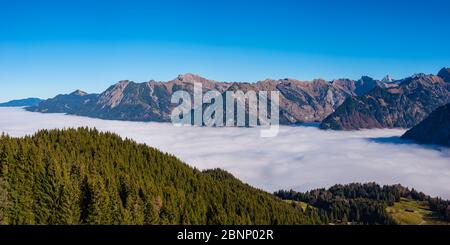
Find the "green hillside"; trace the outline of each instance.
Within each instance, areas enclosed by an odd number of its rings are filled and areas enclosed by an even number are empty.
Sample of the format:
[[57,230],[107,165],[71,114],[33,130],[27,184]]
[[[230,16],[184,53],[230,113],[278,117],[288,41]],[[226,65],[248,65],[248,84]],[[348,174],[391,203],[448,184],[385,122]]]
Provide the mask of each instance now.
[[393,217],[397,224],[406,225],[450,225],[449,221],[442,220],[436,213],[431,210],[427,202],[411,200],[411,199],[402,198],[399,202],[395,202],[393,206],[387,207],[386,211]]
[[270,194],[247,185],[222,170],[210,170],[203,172],[190,167],[174,157],[142,144],[138,144],[130,140],[124,140],[112,133],[101,133],[93,129],[82,128],[78,129],[41,131],[34,135],[21,138],[12,138],[4,135],[0,137],[0,223],[7,224],[304,224],[319,223],[317,214],[309,212],[307,215],[300,206],[284,202]]
[[299,203],[320,215],[322,221],[331,224],[397,224],[402,225],[413,224],[417,225],[422,224],[450,224],[450,201],[436,197],[432,197],[421,192],[398,185],[387,185],[381,186],[375,183],[352,183],[344,185],[334,185],[327,189],[323,188],[308,191],[303,193],[292,190],[281,190],[274,193],[277,196],[288,202],[292,202]]

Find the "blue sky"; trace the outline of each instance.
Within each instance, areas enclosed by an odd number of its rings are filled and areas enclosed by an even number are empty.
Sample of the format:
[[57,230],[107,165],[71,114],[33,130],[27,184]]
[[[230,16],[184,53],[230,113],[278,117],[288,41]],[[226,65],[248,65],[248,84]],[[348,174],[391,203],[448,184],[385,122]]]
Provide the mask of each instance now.
[[119,80],[126,79],[142,82],[152,79],[159,80],[169,80],[183,73],[192,72],[215,80],[232,81],[255,81],[267,78],[281,78],[290,77],[306,80],[317,78],[328,79],[346,77],[355,79],[363,75],[380,78],[389,73],[397,79],[417,72],[436,73],[442,66],[450,66],[450,1],[442,0],[414,1],[377,1],[373,0],[363,1],[289,1],[285,0],[271,1],[234,0],[186,1],[132,1],[22,1],[1,1],[0,9],[0,101],[31,96],[46,98],[80,88],[88,92],[100,92]]

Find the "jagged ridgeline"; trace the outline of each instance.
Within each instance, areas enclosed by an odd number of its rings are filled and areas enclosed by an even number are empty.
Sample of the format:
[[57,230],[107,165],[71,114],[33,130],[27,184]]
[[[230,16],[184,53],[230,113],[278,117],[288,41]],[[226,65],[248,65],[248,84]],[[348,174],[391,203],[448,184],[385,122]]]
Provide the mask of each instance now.
[[289,204],[270,194],[247,185],[222,170],[210,170],[202,172],[190,167],[174,157],[142,144],[138,144],[131,140],[124,140],[112,133],[101,133],[94,129],[81,128],[64,130],[43,130],[34,135],[21,138],[12,138],[4,135],[0,137],[0,222],[4,224],[303,224],[320,223],[317,214],[304,212],[300,206]]

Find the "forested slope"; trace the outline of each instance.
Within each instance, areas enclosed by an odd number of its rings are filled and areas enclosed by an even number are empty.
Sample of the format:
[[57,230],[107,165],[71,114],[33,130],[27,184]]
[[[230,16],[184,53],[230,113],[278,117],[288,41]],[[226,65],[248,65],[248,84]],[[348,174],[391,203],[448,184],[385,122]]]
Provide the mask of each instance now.
[[282,201],[270,194],[246,185],[229,174],[221,170],[209,170],[204,172],[191,168],[173,156],[161,152],[153,148],[127,140],[123,140],[113,133],[101,133],[92,129],[82,128],[77,129],[41,131],[34,135],[21,138],[12,138],[4,135],[0,137],[0,223],[7,224],[300,224],[319,223],[317,214],[311,213],[306,215],[301,208]]
[[[430,216],[429,218],[447,225],[450,220],[450,201],[445,200],[436,197],[432,197],[421,192],[398,185],[387,185],[381,186],[375,183],[353,183],[344,185],[335,185],[327,189],[322,188],[308,191],[304,193],[294,191],[280,190],[274,194],[283,199],[306,203],[310,208],[316,209],[324,222],[331,223],[374,224],[402,224],[402,222],[398,222],[397,215],[390,212],[398,206],[403,207],[405,202],[415,203],[425,207]],[[399,212],[414,213],[419,214],[414,210],[406,209]]]

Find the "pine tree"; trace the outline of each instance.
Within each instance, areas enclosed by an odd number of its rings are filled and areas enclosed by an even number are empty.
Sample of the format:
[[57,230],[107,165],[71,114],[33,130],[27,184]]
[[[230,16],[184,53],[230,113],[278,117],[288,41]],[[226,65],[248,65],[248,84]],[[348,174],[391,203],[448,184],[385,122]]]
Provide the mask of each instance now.
[[11,205],[9,200],[8,193],[6,188],[6,184],[2,177],[0,177],[0,225],[7,224],[8,222],[8,220],[6,218],[6,213],[10,205]]

